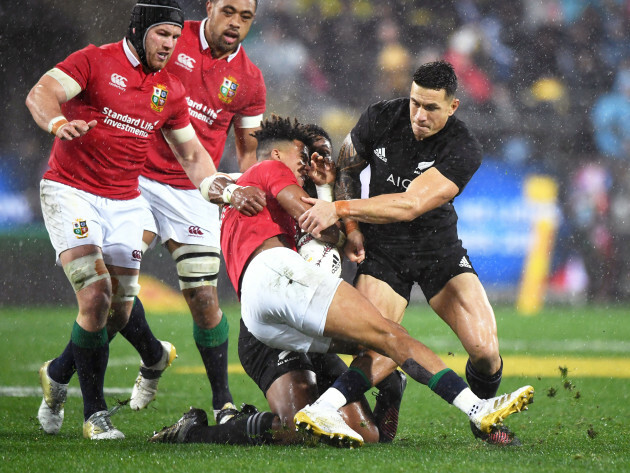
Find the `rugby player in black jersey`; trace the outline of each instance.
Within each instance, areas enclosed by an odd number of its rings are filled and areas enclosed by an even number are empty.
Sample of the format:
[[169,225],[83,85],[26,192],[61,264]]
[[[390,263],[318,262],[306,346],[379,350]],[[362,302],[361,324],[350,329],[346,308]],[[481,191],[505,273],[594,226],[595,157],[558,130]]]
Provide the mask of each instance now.
[[[451,65],[443,60],[421,65],[414,74],[409,97],[379,102],[369,106],[345,140],[339,154],[334,203],[311,199],[306,201],[315,205],[300,218],[301,228],[316,235],[341,217],[346,225],[347,241],[344,251],[350,260],[359,263],[354,285],[388,318],[400,323],[408,304],[412,285],[418,283],[431,307],[455,332],[469,356],[466,368],[466,378],[473,392],[482,399],[495,396],[501,381],[503,364],[500,355],[495,317],[492,308],[457,232],[457,217],[453,203],[482,163],[481,145],[461,120],[454,116],[460,102],[456,97],[457,77]],[[521,442],[504,426],[499,426],[491,434],[483,434],[471,424],[474,435],[491,444],[517,445]],[[361,172],[369,166],[369,199],[361,199]],[[376,353],[370,353],[376,366],[388,372],[394,365]]]

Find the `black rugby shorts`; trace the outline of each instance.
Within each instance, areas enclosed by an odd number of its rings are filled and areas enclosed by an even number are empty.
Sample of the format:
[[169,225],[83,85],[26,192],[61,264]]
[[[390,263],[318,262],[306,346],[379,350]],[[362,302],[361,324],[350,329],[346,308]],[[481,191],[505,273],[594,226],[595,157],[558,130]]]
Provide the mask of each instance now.
[[318,389],[320,394],[330,387],[335,380],[347,369],[347,365],[335,354],[310,353],[310,354],[282,350],[270,347],[261,342],[252,335],[241,319],[238,346],[239,359],[245,371],[258,386],[265,395],[273,382],[281,376],[292,371],[305,370],[315,372]]
[[414,283],[418,283],[427,301],[434,297],[446,284],[452,278],[463,273],[470,273],[477,274],[472,265],[465,249],[462,245],[461,239],[452,244],[432,251],[414,252],[407,248],[401,249],[400,245],[377,244],[366,244],[366,259],[358,266],[355,281],[362,274],[368,275],[385,282],[409,302],[412,287]]

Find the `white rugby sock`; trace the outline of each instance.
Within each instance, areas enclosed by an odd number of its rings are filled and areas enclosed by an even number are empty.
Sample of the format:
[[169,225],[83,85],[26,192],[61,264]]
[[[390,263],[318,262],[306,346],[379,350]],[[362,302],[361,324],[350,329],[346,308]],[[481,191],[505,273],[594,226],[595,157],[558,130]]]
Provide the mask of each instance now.
[[344,406],[347,402],[346,397],[338,389],[330,387],[312,404],[316,405],[320,405],[324,407],[328,407],[333,408],[337,410]]
[[469,417],[473,414],[477,413],[479,410],[483,401],[470,390],[470,388],[466,388],[459,393],[455,398],[452,403],[456,407],[466,414]]

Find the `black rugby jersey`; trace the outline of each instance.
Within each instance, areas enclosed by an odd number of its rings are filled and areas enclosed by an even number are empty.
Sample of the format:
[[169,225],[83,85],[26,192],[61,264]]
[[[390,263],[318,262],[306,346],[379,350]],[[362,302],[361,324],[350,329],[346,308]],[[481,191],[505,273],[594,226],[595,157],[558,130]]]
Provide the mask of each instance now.
[[[457,185],[460,194],[481,164],[482,158],[481,146],[462,121],[454,116],[449,117],[445,127],[433,136],[420,141],[416,140],[411,129],[409,97],[374,103],[364,112],[351,132],[352,142],[359,155],[369,163],[371,170],[369,196],[404,192],[412,180],[433,166]],[[411,221],[387,224],[371,224],[361,223],[360,227],[368,241],[378,245],[391,242],[412,248],[416,251],[431,251],[458,240],[456,224],[457,216],[451,201]]]

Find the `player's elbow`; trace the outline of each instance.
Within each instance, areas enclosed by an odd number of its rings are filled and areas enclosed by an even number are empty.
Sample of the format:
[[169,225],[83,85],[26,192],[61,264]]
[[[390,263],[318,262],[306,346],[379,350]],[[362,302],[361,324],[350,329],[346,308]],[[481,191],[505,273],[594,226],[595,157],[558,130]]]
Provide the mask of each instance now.
[[26,106],[31,113],[32,113],[36,106],[35,88],[32,88],[29,92],[26,98],[25,103]]
[[405,202],[404,208],[402,210],[401,216],[401,220],[407,222],[411,221],[422,215],[425,211],[422,207],[421,198],[415,197],[408,197]]

